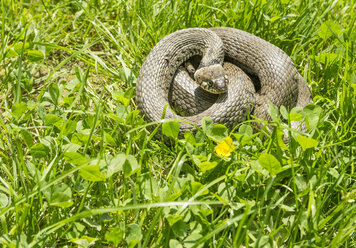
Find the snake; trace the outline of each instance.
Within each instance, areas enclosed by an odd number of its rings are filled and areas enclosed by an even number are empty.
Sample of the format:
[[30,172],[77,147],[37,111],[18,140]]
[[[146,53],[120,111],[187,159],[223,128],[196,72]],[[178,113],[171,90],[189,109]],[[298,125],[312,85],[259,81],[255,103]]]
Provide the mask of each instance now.
[[288,109],[295,107],[304,107],[311,102],[311,93],[305,80],[298,72],[292,60],[284,51],[267,41],[243,30],[226,27],[215,27],[213,28],[190,28],[179,30],[166,36],[156,44],[146,58],[140,70],[136,85],[136,100],[137,106],[148,122],[158,122],[163,118],[183,120],[180,124],[180,134],[193,129],[194,125],[201,126],[201,120],[206,116],[210,117],[215,124],[222,124],[230,128],[245,120],[249,111],[257,118],[270,121],[271,119],[268,113],[269,101],[278,107],[284,106]]

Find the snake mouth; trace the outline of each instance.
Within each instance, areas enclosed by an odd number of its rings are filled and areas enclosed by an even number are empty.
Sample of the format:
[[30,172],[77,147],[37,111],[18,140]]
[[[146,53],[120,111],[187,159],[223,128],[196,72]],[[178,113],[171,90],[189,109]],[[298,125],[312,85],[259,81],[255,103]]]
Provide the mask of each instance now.
[[224,77],[221,77],[207,81],[203,81],[200,86],[205,90],[211,93],[215,94],[219,94],[224,93],[227,91],[227,87],[228,81],[227,76],[222,76]]
[[197,82],[201,87],[202,88],[207,91],[214,94],[219,94],[227,92],[228,78],[225,71],[221,65],[219,64],[215,64],[210,66],[200,68],[196,71],[194,76]]

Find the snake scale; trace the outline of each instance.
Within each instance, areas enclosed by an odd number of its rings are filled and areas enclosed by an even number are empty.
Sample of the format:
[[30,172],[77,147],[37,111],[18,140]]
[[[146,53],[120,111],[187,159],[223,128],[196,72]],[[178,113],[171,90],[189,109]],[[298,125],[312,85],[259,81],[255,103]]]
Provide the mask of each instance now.
[[[254,35],[238,29],[222,27],[208,29],[202,28],[190,28],[177,31],[165,37],[157,43],[145,60],[140,71],[136,87],[136,100],[138,108],[144,115],[149,122],[160,121],[165,110],[165,118],[173,118],[185,120],[196,125],[200,125],[202,117],[209,116],[216,123],[220,123],[230,127],[246,119],[247,110],[260,119],[270,120],[268,113],[268,100],[278,107],[283,105],[290,109],[296,106],[303,107],[311,102],[311,94],[305,81],[299,73],[290,57],[278,47]],[[180,133],[192,129],[191,125],[181,122]],[[182,65],[190,63],[192,70],[190,74]],[[169,106],[164,110],[166,105],[172,106],[178,111],[173,111]],[[185,116],[175,114],[182,111]],[[196,60],[201,60],[197,63],[191,62]]]

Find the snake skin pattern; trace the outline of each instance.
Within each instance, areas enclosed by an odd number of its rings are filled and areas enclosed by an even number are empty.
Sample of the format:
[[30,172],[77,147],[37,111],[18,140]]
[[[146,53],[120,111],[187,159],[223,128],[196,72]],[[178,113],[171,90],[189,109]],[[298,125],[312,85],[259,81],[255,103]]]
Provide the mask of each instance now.
[[[289,56],[276,46],[258,37],[241,30],[222,27],[209,29],[197,28],[179,30],[163,38],[152,50],[141,67],[136,88],[136,100],[138,108],[145,116],[148,122],[161,120],[166,105],[173,105],[178,112],[183,112],[185,116],[178,115],[167,106],[164,117],[184,120],[199,126],[203,117],[208,115],[215,122],[231,127],[245,119],[247,110],[260,119],[270,120],[268,113],[268,101],[274,103],[277,107],[284,106],[291,109],[296,106],[303,107],[311,102],[311,95],[308,87],[304,79],[298,72]],[[181,66],[190,59],[197,56],[202,57],[198,68],[219,64],[223,65],[229,80],[228,92],[217,95],[208,93],[201,89]],[[180,132],[191,130],[192,126],[182,121]],[[259,88],[256,92],[256,86],[248,75],[258,78]]]

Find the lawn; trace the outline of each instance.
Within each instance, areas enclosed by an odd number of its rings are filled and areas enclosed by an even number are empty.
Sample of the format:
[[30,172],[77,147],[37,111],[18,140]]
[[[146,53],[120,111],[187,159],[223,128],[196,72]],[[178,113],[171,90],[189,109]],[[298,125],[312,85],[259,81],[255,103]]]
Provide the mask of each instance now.
[[[355,247],[356,199],[356,124],[355,1],[310,0],[192,1],[146,0],[72,0],[1,0],[0,12],[0,246],[7,247]],[[176,135],[177,122],[165,121],[162,129],[167,139],[154,136],[135,105],[135,86],[140,67],[153,46],[166,35],[182,28],[228,26],[248,31],[278,46],[290,56],[311,89],[314,102],[302,110],[270,109],[274,132],[252,132],[253,117],[230,130],[220,125],[215,126],[206,118],[197,133],[188,132],[180,139]],[[289,130],[289,144],[281,142],[281,130],[286,127],[281,117],[289,119],[304,117],[308,129],[305,133]]]

